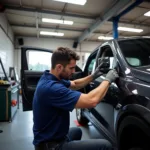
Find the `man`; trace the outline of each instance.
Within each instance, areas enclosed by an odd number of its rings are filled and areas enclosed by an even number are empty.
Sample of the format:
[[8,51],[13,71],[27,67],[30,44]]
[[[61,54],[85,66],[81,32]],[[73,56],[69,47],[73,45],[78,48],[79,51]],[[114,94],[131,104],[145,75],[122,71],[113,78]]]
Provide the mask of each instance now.
[[50,71],[45,71],[45,72],[39,81],[35,93],[33,103],[33,115],[34,127],[33,125],[34,139],[33,143],[35,146],[35,150],[81,150],[79,149],[86,150],[112,150],[111,145],[108,141],[99,139],[95,140],[89,139],[91,140],[80,140],[83,132],[78,128],[73,128],[69,130],[69,112],[76,108],[90,108],[94,107],[101,101],[108,89],[111,82],[115,81],[118,76],[115,70],[111,70],[106,76],[106,78],[98,87],[87,94],[85,94],[75,90],[82,88],[90,82],[103,74],[100,69],[101,65],[99,66],[93,74],[83,78],[72,81],[69,81],[69,79],[75,71],[76,61],[80,59],[75,52],[67,48],[59,47],[53,54],[51,60],[52,66]]

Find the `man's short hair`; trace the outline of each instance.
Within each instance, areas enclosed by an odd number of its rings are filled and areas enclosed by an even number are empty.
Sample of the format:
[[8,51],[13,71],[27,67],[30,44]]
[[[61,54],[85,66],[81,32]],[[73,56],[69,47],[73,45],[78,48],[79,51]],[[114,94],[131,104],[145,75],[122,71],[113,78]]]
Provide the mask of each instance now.
[[59,47],[58,49],[53,52],[51,60],[52,65],[52,69],[54,69],[57,64],[61,64],[65,67],[68,63],[69,64],[72,59],[75,60],[79,60],[79,56],[72,50],[68,49],[70,48],[63,47]]

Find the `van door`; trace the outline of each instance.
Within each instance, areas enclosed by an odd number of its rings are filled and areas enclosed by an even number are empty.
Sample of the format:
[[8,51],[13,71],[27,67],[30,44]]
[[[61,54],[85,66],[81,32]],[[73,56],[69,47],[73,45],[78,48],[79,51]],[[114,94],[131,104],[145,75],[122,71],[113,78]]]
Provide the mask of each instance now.
[[32,110],[32,103],[34,94],[36,87],[37,84],[41,76],[45,70],[50,70],[51,66],[51,62],[52,50],[35,48],[31,47],[22,47],[21,50],[21,79],[22,95],[23,111],[27,111]]

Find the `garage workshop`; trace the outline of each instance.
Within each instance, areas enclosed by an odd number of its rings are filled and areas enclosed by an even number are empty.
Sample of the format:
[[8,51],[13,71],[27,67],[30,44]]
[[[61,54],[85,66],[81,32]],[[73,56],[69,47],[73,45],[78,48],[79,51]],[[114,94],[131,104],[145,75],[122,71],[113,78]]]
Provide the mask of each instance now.
[[1,0],[0,3],[0,150],[150,150],[150,0],[38,0]]

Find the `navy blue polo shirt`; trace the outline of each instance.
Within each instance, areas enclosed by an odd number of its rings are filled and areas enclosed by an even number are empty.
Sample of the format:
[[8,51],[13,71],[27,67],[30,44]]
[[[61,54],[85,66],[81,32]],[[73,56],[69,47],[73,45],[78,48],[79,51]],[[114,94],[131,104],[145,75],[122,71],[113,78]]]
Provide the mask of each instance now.
[[66,80],[59,80],[53,75],[48,72],[50,71],[45,71],[39,81],[34,95],[33,104],[33,121],[34,123],[33,128],[34,138],[33,143],[34,145],[38,145],[39,143],[48,141],[53,140],[58,140],[62,139],[67,135],[69,128],[70,122],[70,118],[69,111],[73,110],[81,94],[80,92],[76,91],[74,91],[68,88],[70,85],[70,81]]

